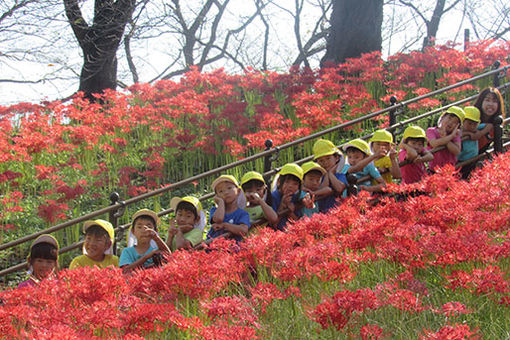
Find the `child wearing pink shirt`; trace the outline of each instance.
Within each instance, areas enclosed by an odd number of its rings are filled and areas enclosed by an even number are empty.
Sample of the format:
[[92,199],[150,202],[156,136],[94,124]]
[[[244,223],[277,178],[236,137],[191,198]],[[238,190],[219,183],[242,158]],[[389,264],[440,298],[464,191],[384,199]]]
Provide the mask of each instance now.
[[439,119],[437,127],[428,128],[426,133],[429,143],[429,149],[437,148],[444,145],[444,149],[435,152],[433,160],[429,163],[430,170],[435,171],[439,168],[447,164],[455,165],[457,161],[457,156],[461,150],[461,132],[460,127],[464,119],[464,112],[461,107],[452,106],[443,113]]
[[401,171],[402,183],[406,184],[418,182],[426,175],[426,168],[424,163],[433,160],[434,156],[430,152],[425,149],[427,138],[424,130],[418,126],[410,126],[405,129],[402,141],[400,145],[399,162],[403,162],[406,161],[406,165],[401,166],[400,171]]

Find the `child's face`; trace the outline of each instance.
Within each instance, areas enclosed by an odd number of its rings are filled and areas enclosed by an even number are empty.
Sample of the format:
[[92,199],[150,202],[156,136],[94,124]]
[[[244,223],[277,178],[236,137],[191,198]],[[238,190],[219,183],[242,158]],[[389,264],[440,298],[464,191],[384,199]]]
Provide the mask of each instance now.
[[104,235],[97,235],[89,233],[90,234],[86,234],[84,242],[84,247],[87,253],[88,257],[95,261],[102,261],[104,258],[104,254],[106,250],[110,247],[110,240]]
[[297,180],[291,177],[287,177],[285,181],[282,186],[282,194],[285,195],[292,194],[296,193],[299,189],[300,185],[300,182]]
[[55,270],[56,266],[56,261],[51,259],[38,258],[34,258],[36,259],[31,260],[31,264],[33,272],[33,274],[37,279],[42,280],[49,276]]
[[348,159],[349,163],[351,166],[355,166],[357,164],[365,158],[365,154],[359,150],[355,149],[349,149],[347,152]]
[[379,153],[379,150],[381,150],[385,156],[390,151],[391,147],[390,143],[388,142],[387,142],[376,141],[372,143],[372,147],[373,151],[375,154]]
[[304,187],[312,191],[315,191],[319,189],[321,183],[322,175],[322,174],[313,171],[306,174],[305,174],[303,182]]
[[263,198],[265,194],[266,189],[264,185],[259,186],[253,185],[248,188],[245,189],[247,190],[244,190],[247,201],[251,204],[256,203],[256,201],[254,195],[256,194],[261,198]]
[[176,222],[178,226],[191,225],[193,226],[197,221],[198,217],[195,217],[195,215],[192,211],[185,209],[178,209],[175,216]]
[[424,147],[424,141],[422,140],[413,139],[409,139],[406,144],[413,148],[415,150],[419,153],[420,153],[423,151]]
[[465,131],[472,132],[476,132],[479,123],[469,119],[465,119],[463,123],[463,128]]
[[132,228],[132,232],[135,237],[136,237],[138,244],[142,243],[146,243],[150,242],[151,238],[151,234],[150,232],[151,230],[155,230],[155,226],[153,220],[142,216],[137,218]]
[[444,128],[447,134],[449,134],[453,132],[456,128],[460,126],[460,121],[458,117],[453,114],[446,113],[443,117],[442,117],[440,122],[440,126]]
[[499,103],[498,99],[495,94],[491,93],[490,93],[485,96],[485,97],[482,102],[482,111],[489,117],[494,115],[498,111]]
[[336,166],[336,165],[338,161],[338,155],[333,154],[331,155],[323,156],[316,159],[317,163],[323,167],[325,169],[329,171],[332,167]]
[[228,181],[223,181],[225,182],[220,182],[216,187],[216,195],[221,198],[223,199],[226,204],[230,204],[236,201],[239,194],[239,188],[235,185],[232,183]]

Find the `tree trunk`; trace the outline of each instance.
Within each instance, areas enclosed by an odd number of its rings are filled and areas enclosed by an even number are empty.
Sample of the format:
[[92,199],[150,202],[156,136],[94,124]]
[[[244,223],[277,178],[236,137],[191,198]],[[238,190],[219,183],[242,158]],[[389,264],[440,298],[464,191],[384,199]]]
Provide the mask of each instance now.
[[377,50],[381,50],[382,41],[381,32],[383,13],[383,0],[333,0],[333,9],[330,21],[331,23],[331,29],[327,41],[327,51],[321,61],[321,67],[327,66],[328,63],[336,64],[344,62],[348,58],[353,58],[358,57],[363,53],[371,52]]
[[116,53],[120,43],[126,24],[130,19],[135,6],[135,0],[95,0],[93,24],[89,26],[83,17],[77,0],[64,0],[67,17],[80,46],[82,50],[84,58],[84,62],[81,73],[79,90],[84,92],[86,97],[91,100],[95,100],[94,94],[100,94],[106,89],[116,89],[117,81],[117,62]]

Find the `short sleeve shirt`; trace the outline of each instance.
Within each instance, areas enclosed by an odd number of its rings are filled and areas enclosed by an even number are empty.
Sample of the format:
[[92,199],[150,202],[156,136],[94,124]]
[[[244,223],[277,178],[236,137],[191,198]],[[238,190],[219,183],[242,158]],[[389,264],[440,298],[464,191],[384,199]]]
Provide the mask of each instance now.
[[[457,157],[458,161],[461,162],[469,159],[474,157],[478,155],[478,140],[472,140],[468,139],[463,141],[462,142],[461,152]],[[479,124],[478,129],[479,130],[483,129],[486,125],[482,123],[483,124]]]
[[[250,221],[250,217],[248,213],[242,209],[238,209],[231,213],[226,213],[223,220],[226,224],[227,223],[238,225],[242,224],[247,225],[249,229],[251,225]],[[208,239],[215,238],[225,233],[225,230],[220,230],[216,231],[212,228],[208,231],[207,237]],[[210,223],[212,223],[212,218],[214,214],[218,207],[213,207],[210,211]],[[234,235],[233,238],[237,241],[241,241],[242,237],[238,235]]]
[[[429,162],[430,169],[434,170],[447,164],[451,164],[455,165],[457,161],[457,156],[452,153],[446,148],[434,153],[434,157],[433,160]],[[427,128],[426,135],[429,140],[433,140],[441,138],[438,127]],[[451,140],[456,144],[460,145],[461,141],[461,136],[457,136]],[[431,145],[427,149],[432,149]]]
[[94,261],[84,254],[73,259],[70,264],[69,269],[73,269],[79,267],[84,267],[88,266],[91,267],[96,266],[100,268],[105,268],[109,266],[113,266],[118,267],[119,265],[119,257],[112,255],[106,255],[102,262]]
[[[354,174],[358,179],[364,177],[368,175],[373,179],[376,179],[382,177],[377,169],[372,162],[372,163],[370,163],[362,169],[362,171],[354,173]],[[351,167],[350,164],[345,164],[342,173],[347,174],[349,168]],[[371,185],[371,180],[370,180],[359,183],[357,184],[360,185],[364,185],[368,186]],[[347,195],[347,189],[345,189],[342,196],[346,197]]]
[[[119,262],[119,266],[122,267],[122,266],[131,264],[135,262],[152,251],[158,249],[157,247],[149,246],[148,250],[144,253],[143,254],[139,254],[136,250],[134,246],[130,247],[124,248],[121,254]],[[145,267],[153,265],[153,260],[154,259],[150,258],[144,262],[143,266]]]

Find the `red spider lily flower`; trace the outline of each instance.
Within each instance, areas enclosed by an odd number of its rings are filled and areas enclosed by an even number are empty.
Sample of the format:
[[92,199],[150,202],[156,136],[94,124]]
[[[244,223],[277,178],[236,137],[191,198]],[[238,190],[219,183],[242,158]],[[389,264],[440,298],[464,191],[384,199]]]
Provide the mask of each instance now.
[[474,340],[482,338],[477,328],[473,330],[466,324],[459,325],[458,323],[453,325],[449,325],[442,327],[439,331],[435,332],[429,330],[425,330],[423,335],[419,337],[421,340],[446,339],[459,339]]
[[376,340],[385,337],[384,332],[383,334],[383,329],[378,326],[378,325],[371,324],[367,324],[363,326],[362,326],[360,330],[360,335],[362,339],[363,340]]

